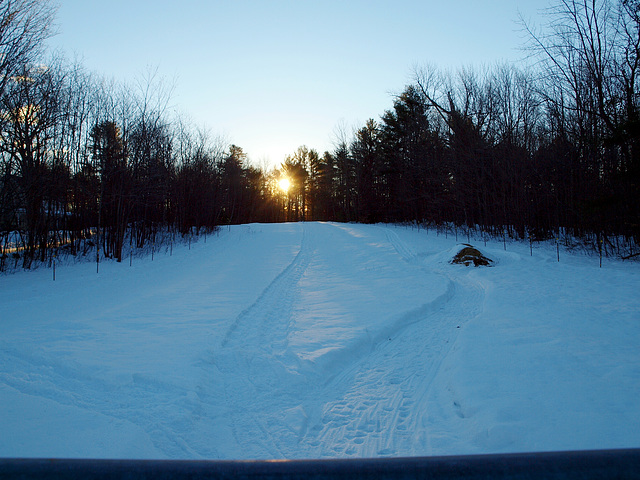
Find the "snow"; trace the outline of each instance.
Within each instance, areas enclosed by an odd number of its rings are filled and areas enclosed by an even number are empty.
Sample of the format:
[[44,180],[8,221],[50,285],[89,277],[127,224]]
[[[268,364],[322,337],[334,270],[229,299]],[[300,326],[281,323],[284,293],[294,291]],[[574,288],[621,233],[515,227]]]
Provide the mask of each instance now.
[[460,248],[454,237],[404,227],[329,223],[231,225],[215,235],[151,258],[101,264],[99,275],[91,263],[57,267],[55,283],[48,269],[0,276],[0,457],[147,458],[176,459],[257,459],[441,455],[608,448],[640,447],[640,264],[605,258],[601,269],[597,257],[562,251],[557,263],[555,245],[536,244],[531,257],[528,244],[473,241],[474,246],[496,262],[492,268],[473,268],[448,263]]

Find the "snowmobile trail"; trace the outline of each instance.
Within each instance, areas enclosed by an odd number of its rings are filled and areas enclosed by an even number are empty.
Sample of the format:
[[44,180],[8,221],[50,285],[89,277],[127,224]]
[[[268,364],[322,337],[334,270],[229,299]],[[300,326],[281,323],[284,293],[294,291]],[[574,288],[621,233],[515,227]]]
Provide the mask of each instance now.
[[292,261],[265,289],[256,300],[237,317],[226,333],[222,342],[222,347],[226,346],[230,341],[234,341],[238,338],[246,338],[246,334],[253,335],[257,334],[270,337],[284,343],[269,344],[271,351],[283,351],[286,347],[286,338],[291,320],[291,308],[294,288],[309,264],[311,255],[310,240],[303,224],[302,226],[302,237],[299,251]]
[[[433,287],[434,275],[417,263],[417,257],[396,237],[381,236],[379,230],[364,227],[314,223],[301,225],[300,248],[294,259],[232,323],[210,359],[209,379],[203,380],[200,395],[203,400],[208,396],[211,403],[232,405],[222,422],[236,448],[247,448],[264,458],[290,458],[306,456],[394,455],[398,436],[407,438],[403,448],[413,448],[411,433],[419,419],[415,418],[415,403],[422,399],[423,382],[406,377],[407,365],[412,365],[417,379],[435,375],[439,361],[445,354],[452,320],[441,320],[443,309],[454,316],[451,299],[455,296],[455,284],[443,277],[434,292],[424,291],[424,303],[415,303],[415,290],[426,276],[431,280],[424,285]],[[412,263],[410,275],[403,262]],[[349,302],[344,299],[344,291],[350,292]],[[425,345],[433,345],[432,349],[425,353]],[[439,320],[430,319],[436,314]]]
[[314,249],[313,240],[308,234],[304,224],[300,224],[301,232],[300,249],[293,260],[264,290],[257,299],[236,318],[226,333],[220,345],[213,353],[211,361],[216,370],[209,388],[224,388],[224,404],[235,406],[229,412],[229,424],[235,441],[240,448],[247,447],[259,452],[266,458],[280,458],[283,454],[277,446],[278,440],[300,432],[290,432],[269,420],[274,412],[295,409],[300,403],[299,392],[305,392],[306,378],[298,371],[299,363],[297,358],[288,348],[288,337],[294,326],[292,308],[298,293],[298,283],[310,263]]
[[[380,344],[358,364],[350,385],[343,397],[325,406],[316,437],[308,439],[311,446],[317,449],[318,457],[365,457],[407,455],[424,455],[430,448],[430,424],[438,419],[434,418],[440,409],[432,407],[430,396],[432,382],[455,341],[458,329],[465,321],[478,315],[481,309],[483,293],[479,285],[441,269],[440,274],[448,283],[447,293],[412,313],[405,320],[405,325]],[[427,269],[412,249],[400,240],[395,232],[387,229],[385,237],[405,262]]]

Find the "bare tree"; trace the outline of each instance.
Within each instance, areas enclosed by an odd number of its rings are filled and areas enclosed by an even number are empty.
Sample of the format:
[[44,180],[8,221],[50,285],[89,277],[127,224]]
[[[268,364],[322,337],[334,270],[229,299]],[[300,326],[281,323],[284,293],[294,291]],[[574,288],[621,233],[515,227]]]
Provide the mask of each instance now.
[[23,212],[22,221],[26,235],[24,265],[28,268],[35,255],[36,248],[40,248],[40,252],[43,260],[48,247],[50,221],[55,210],[49,201],[51,193],[55,146],[56,128],[60,121],[61,113],[60,102],[64,85],[64,73],[58,64],[52,64],[48,67],[25,68],[7,84],[5,94],[1,97],[1,106],[3,113],[0,129],[0,145],[5,161],[9,161],[18,186],[19,204]]
[[640,190],[637,186],[640,175],[640,155],[637,139],[640,133],[638,114],[637,77],[640,60],[640,4],[635,0],[560,0],[548,12],[549,20],[543,33],[534,32],[533,28],[524,24],[530,34],[532,51],[540,56],[545,74],[542,79],[549,109],[565,122],[559,129],[578,147],[574,176],[577,194],[571,202],[583,206],[577,210],[579,228],[635,231],[636,238],[640,238],[640,231],[637,226],[640,213],[636,200]]
[[6,87],[11,78],[22,73],[24,66],[35,61],[39,54],[43,52],[44,40],[50,36],[52,32],[51,27],[55,13],[55,9],[48,0],[0,0],[0,96],[4,93]]

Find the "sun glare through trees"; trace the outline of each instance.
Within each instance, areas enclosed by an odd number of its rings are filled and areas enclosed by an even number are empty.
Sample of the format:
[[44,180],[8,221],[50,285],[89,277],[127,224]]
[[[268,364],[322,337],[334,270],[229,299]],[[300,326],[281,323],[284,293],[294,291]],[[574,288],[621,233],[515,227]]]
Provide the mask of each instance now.
[[291,182],[290,181],[287,177],[282,177],[278,182],[279,189],[284,193],[287,194],[291,186]]

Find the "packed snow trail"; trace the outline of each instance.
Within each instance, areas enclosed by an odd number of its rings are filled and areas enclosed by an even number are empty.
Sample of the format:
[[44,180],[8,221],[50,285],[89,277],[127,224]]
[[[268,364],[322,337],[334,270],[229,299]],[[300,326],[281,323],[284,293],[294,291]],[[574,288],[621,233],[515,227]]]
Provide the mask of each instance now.
[[[424,455],[429,443],[431,423],[437,415],[430,406],[429,398],[432,382],[455,339],[457,329],[480,312],[483,294],[481,287],[461,278],[455,280],[442,271],[442,278],[448,281],[448,290],[441,298],[409,314],[406,319],[407,327],[391,334],[387,342],[383,342],[358,365],[357,371],[344,398],[326,406],[321,433],[312,443],[321,447],[320,456],[352,456],[365,457],[411,455]],[[386,238],[405,262],[412,266],[420,266],[429,271],[411,247],[402,242],[393,230],[386,229]]]
[[[404,438],[411,421],[411,398],[418,387],[415,377],[447,352],[440,346],[441,334],[451,329],[451,318],[441,322],[428,322],[430,314],[449,302],[453,286],[443,277],[434,276],[418,267],[397,262],[398,245],[386,243],[385,231],[373,230],[365,235],[362,230],[331,224],[302,224],[300,248],[295,258],[267,287],[257,299],[235,319],[219,346],[212,349],[210,361],[213,368],[206,390],[224,387],[224,402],[235,407],[229,413],[227,430],[233,433],[226,443],[236,450],[248,448],[262,458],[305,456],[392,455],[395,449],[380,446],[380,436],[386,436],[386,443],[396,443],[396,434]],[[407,364],[391,370],[384,367],[390,363],[385,352],[409,337],[434,344],[431,355],[423,355],[424,343],[415,350],[413,356],[395,359]],[[418,304],[408,301],[398,302],[399,289],[405,297],[411,289],[419,289]],[[382,399],[374,386],[380,382],[394,393],[392,398]],[[427,336],[418,336],[424,329],[408,328],[420,322],[430,323]],[[354,292],[360,293],[347,302],[339,296]],[[345,418],[353,419],[357,426],[344,425]],[[374,431],[371,427],[371,415],[378,420]],[[401,413],[388,415],[397,405]]]
[[210,368],[205,368],[203,374],[208,377],[200,387],[204,391],[213,391],[222,388],[224,392],[224,404],[233,406],[227,419],[232,436],[228,445],[235,451],[245,448],[262,454],[265,458],[279,458],[284,455],[278,447],[278,437],[289,435],[286,430],[278,429],[280,422],[273,424],[272,415],[297,406],[302,400],[301,395],[307,394],[308,382],[297,372],[298,360],[288,349],[288,338],[291,331],[295,328],[292,307],[299,281],[309,265],[313,251],[312,240],[303,227],[299,250],[289,265],[273,279],[253,303],[236,317],[223,336],[221,342],[210,350],[208,361]]
[[483,250],[497,262],[495,268],[473,269],[448,263],[459,248],[453,238],[401,227],[327,223],[231,225],[208,239],[133,264],[103,263],[98,276],[92,263],[58,267],[55,283],[46,269],[0,277],[0,456],[209,459],[240,459],[436,455],[558,449],[639,447],[640,424],[640,316],[640,274],[637,264],[610,262],[600,269],[594,258],[564,253],[561,264],[555,260],[555,246],[541,247],[530,256],[529,245],[491,243]]

